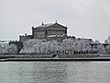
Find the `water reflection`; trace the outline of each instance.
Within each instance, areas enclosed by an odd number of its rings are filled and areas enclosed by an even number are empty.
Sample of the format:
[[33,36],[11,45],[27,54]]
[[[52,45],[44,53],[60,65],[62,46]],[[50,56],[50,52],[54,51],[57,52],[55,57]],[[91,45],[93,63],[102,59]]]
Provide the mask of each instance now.
[[68,79],[67,81],[67,69],[66,71],[67,65],[62,62],[61,63],[55,62],[56,63],[51,62],[47,63],[48,62],[20,62],[16,63],[15,62],[11,63],[1,63],[0,64],[2,64],[2,69],[0,69],[0,70],[4,72],[0,72],[2,73],[2,78],[0,79],[2,83],[67,83]]
[[32,73],[33,79],[33,83],[37,82],[38,83],[67,83],[67,72],[66,68],[67,68],[66,64],[62,63],[56,63],[58,62],[54,63],[51,62],[47,64],[43,63],[40,63],[40,66],[39,66],[35,64],[34,63]]
[[0,83],[110,83],[110,78],[109,80],[110,74],[110,62],[4,62],[0,63]]

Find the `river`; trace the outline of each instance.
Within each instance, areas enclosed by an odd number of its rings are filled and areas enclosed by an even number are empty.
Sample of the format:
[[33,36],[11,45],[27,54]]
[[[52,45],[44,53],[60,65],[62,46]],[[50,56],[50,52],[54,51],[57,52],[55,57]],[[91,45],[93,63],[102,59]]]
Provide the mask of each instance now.
[[0,83],[110,83],[110,62],[105,61],[105,62],[98,61],[94,62],[95,61],[89,62],[90,61],[76,62],[67,62],[61,61],[63,62],[59,62],[45,61],[47,62],[41,61],[34,61],[30,62],[0,62]]

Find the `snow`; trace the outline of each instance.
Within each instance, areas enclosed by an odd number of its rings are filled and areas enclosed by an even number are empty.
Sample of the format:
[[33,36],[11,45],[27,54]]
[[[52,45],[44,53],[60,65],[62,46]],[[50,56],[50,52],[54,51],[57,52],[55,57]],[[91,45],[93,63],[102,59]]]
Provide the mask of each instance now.
[[17,51],[17,46],[13,44],[9,45],[8,43],[0,43],[0,53],[5,53],[16,54],[18,50]]
[[44,24],[37,27],[35,28],[40,28],[44,27],[45,28],[53,25],[53,23],[48,23],[50,24]]
[[49,41],[45,42],[41,40],[36,39],[32,39],[30,40],[29,40],[23,43],[24,47],[23,45],[23,49],[21,49],[20,53],[48,53],[53,52],[54,53],[57,49],[58,51],[58,46],[59,48],[58,43],[57,41]]
[[66,34],[61,34],[63,35],[50,35],[47,37],[62,37]]
[[101,44],[100,43],[97,47],[97,49],[98,53],[102,54],[106,53],[106,51],[105,47]]
[[[85,39],[86,40],[82,39],[79,40],[77,39],[68,38],[70,39],[65,39],[61,42],[63,43],[60,43],[56,41],[47,41],[43,42],[42,40],[34,39],[29,40],[23,43],[24,46],[23,49],[21,49],[20,53],[56,53],[58,51],[64,51],[62,50],[69,51],[67,50],[75,51],[79,51],[77,52],[84,51],[82,52],[86,51],[90,52],[91,51],[98,51],[98,53],[103,53],[101,54],[106,53],[106,49],[105,48],[99,41],[95,41],[95,42],[88,39],[89,40]],[[107,48],[107,49],[110,53],[110,44]],[[97,44],[97,46],[92,46],[89,44]]]
[[90,51],[91,50],[91,46],[90,45],[91,41],[87,40],[89,41],[85,40],[80,40],[70,39],[67,39],[63,40],[63,41],[61,45],[62,50],[63,50],[67,49],[66,50],[70,49],[76,51]]
[[[103,54],[110,53],[110,45],[108,45],[107,44],[106,49],[103,44],[102,45],[99,41],[95,41],[95,42],[91,40],[87,39],[82,39],[78,40],[80,39],[76,39],[68,38],[70,39],[65,39],[61,42],[58,42],[54,40],[53,41],[49,41],[42,39],[44,40],[38,39],[31,39],[24,42],[23,43],[23,47],[20,51],[20,53],[44,53],[42,54],[57,53],[58,51],[60,52],[64,51],[67,52],[71,52],[69,51],[73,52],[75,51],[77,52],[81,52],[79,51],[83,52],[87,51],[89,52],[93,51],[92,52],[96,51],[100,54]],[[8,43],[0,43],[0,53],[7,53],[16,54],[18,50],[17,51],[17,46],[13,44],[9,45]],[[91,46],[91,44],[98,44],[95,46]],[[108,41],[107,39],[106,44]]]
[[7,48],[8,53],[12,54],[16,54],[18,50],[17,51],[17,46],[14,44],[10,44],[12,45],[8,46],[8,50]]
[[56,37],[58,35],[50,35],[47,37]]
[[109,44],[106,48],[107,52],[110,53],[110,46]]

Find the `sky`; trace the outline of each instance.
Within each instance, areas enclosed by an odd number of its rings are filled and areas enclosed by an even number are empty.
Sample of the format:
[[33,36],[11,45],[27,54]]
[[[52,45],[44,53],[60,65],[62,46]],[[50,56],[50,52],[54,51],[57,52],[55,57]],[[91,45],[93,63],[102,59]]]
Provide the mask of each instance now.
[[56,19],[58,22],[58,23],[68,27],[68,35],[74,36],[78,38],[90,38],[94,40],[98,40],[102,42],[110,35],[110,0],[0,0],[0,40],[17,40],[19,39],[19,35],[22,35],[26,33],[28,34],[32,34],[31,33],[32,26],[37,26],[41,25],[42,22],[47,24],[48,23],[55,23]]

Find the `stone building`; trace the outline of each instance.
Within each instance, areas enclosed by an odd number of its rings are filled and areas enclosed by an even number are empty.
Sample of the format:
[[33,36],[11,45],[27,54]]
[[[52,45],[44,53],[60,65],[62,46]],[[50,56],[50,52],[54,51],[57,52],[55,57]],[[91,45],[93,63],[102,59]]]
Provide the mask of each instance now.
[[30,35],[24,34],[26,35],[19,36],[19,41],[22,42],[26,41],[30,39],[33,39],[32,35]]
[[[56,22],[57,23],[44,24],[43,22],[40,26],[34,27],[32,27],[32,35],[28,35],[26,34],[23,36],[18,36],[20,37],[20,41],[23,42],[29,39],[37,39],[35,38],[40,39],[53,40],[61,41],[62,40],[66,38],[68,38],[67,33],[67,27],[60,24]],[[71,37],[74,38],[74,37],[75,36]]]
[[43,24],[37,27],[32,27],[32,34],[33,38],[38,38],[42,39],[43,38],[44,39],[45,37],[45,39],[49,37],[58,36],[68,35],[67,34],[67,27],[64,26],[59,24],[57,22],[55,23],[47,24],[41,23]]

